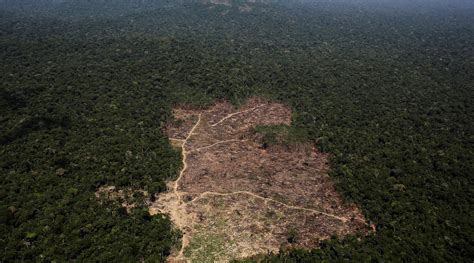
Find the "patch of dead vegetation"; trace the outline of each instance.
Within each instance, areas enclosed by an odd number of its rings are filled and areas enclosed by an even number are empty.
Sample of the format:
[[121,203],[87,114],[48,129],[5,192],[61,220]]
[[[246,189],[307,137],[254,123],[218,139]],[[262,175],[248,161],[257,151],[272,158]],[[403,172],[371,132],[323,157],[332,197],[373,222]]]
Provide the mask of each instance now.
[[203,0],[202,3],[207,4],[219,5],[230,6],[228,7],[232,6],[232,2],[229,0]]
[[[122,207],[126,209],[127,213],[130,213],[131,209],[136,208],[136,203],[145,200],[145,205],[151,205],[149,195],[147,191],[139,190],[133,190],[130,188],[118,189],[114,186],[109,186],[105,185],[100,187],[99,187],[95,193],[96,198],[100,200],[106,199],[109,200],[116,201],[120,203]],[[140,198],[142,200],[136,200]]]
[[150,214],[167,213],[178,228],[183,232],[182,247],[171,256],[169,261],[226,262],[233,258],[243,258],[262,253],[276,252],[283,247],[294,247],[313,248],[318,246],[319,241],[335,236],[341,237],[356,233],[367,233],[369,228],[360,211],[357,207],[344,201],[336,191],[328,175],[328,156],[320,152],[311,145],[301,144],[283,147],[273,146],[263,148],[257,136],[251,136],[249,130],[257,126],[291,125],[291,110],[283,104],[271,103],[257,99],[250,99],[247,104],[238,109],[226,102],[218,103],[207,110],[191,110],[177,109],[173,112],[176,120],[166,127],[166,131],[173,145],[182,149],[183,166],[177,179],[168,183],[169,191],[158,196],[156,200],[150,207]]
[[243,13],[247,13],[252,11],[253,9],[252,7],[246,4],[243,4],[245,5],[239,6],[239,11]]

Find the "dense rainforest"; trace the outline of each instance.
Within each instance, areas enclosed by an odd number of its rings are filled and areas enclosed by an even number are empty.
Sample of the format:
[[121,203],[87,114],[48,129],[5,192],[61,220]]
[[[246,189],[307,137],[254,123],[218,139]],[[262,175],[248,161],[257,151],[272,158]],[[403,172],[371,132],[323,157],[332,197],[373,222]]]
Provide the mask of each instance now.
[[369,261],[473,262],[474,256],[474,154],[473,99],[474,93],[474,6],[467,1],[352,1],[346,0],[279,3],[234,1],[219,5],[198,1],[17,1],[3,0],[0,6],[0,261],[140,261],[161,262],[178,243],[180,236],[166,215],[150,216],[143,203],[144,196],[133,194],[137,206],[128,213],[115,201],[98,201],[94,192],[101,186],[108,185],[157,193],[167,190],[165,182],[176,177],[181,165],[181,153],[171,146],[163,131],[163,126],[171,117],[172,106],[179,104],[205,106],[224,99],[237,104],[252,96],[265,97],[291,105],[293,112],[293,126],[331,156],[331,176],[345,199],[356,203],[370,222],[376,224],[376,232],[368,236],[326,240],[315,250],[288,250],[247,260],[264,262]]

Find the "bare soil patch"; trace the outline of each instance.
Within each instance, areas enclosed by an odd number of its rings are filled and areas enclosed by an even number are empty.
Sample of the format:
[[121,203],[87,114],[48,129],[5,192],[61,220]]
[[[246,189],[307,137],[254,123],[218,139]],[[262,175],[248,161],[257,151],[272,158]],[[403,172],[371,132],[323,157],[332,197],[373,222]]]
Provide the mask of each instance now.
[[344,201],[336,191],[328,175],[328,156],[310,145],[296,145],[289,147],[275,147],[263,148],[258,139],[249,135],[249,130],[259,125],[291,125],[291,110],[283,104],[271,103],[257,99],[250,99],[247,104],[238,109],[226,102],[218,103],[207,110],[191,110],[175,109],[174,114],[176,120],[168,125],[166,131],[173,145],[182,148],[183,166],[176,181],[169,182],[169,192],[159,195],[149,208],[152,214],[159,212],[168,213],[175,224],[183,233],[183,246],[170,257],[170,261],[216,262],[225,262],[233,258],[241,258],[263,253],[276,252],[282,247],[296,247],[313,248],[318,246],[319,241],[334,236],[342,237],[349,234],[369,232],[369,228],[360,211],[357,207]]

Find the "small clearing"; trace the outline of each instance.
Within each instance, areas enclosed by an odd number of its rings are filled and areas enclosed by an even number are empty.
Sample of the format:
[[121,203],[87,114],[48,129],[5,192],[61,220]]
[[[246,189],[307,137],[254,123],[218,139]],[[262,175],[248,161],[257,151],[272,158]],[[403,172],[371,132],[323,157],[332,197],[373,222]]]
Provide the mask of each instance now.
[[253,127],[265,125],[291,125],[291,110],[283,104],[266,102],[258,99],[252,99],[239,109],[226,102],[218,103],[206,110],[196,110],[174,109],[175,122],[169,124],[166,131],[172,144],[181,148],[183,165],[178,177],[175,181],[169,182],[169,191],[159,195],[154,203],[150,205],[150,213],[155,214],[159,212],[169,214],[173,222],[183,232],[182,247],[173,253],[168,261],[175,262],[185,261],[200,262],[226,262],[234,258],[242,258],[269,252],[277,252],[283,247],[313,248],[318,246],[320,240],[357,233],[367,233],[370,229],[360,211],[355,205],[346,203],[336,191],[328,175],[328,155],[319,152],[311,145],[278,146],[262,147],[258,138],[249,132]]

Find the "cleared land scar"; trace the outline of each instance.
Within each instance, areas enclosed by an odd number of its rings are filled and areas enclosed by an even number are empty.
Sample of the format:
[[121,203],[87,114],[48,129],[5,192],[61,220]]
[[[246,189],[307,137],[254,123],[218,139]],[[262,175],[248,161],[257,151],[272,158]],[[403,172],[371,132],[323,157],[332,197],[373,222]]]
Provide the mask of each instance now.
[[258,137],[249,131],[258,126],[291,125],[291,110],[283,104],[266,102],[258,99],[252,99],[239,109],[226,102],[218,103],[207,110],[190,110],[174,109],[176,121],[167,125],[166,131],[174,146],[181,148],[182,168],[177,179],[168,183],[169,191],[160,195],[150,207],[150,213],[167,213],[175,224],[183,233],[182,246],[174,252],[168,261],[219,262],[226,262],[234,258],[242,258],[272,251],[276,252],[282,247],[293,247],[312,248],[317,247],[320,241],[335,235],[340,237],[356,233],[366,233],[371,230],[360,211],[355,205],[345,202],[336,191],[328,175],[328,156],[318,151],[311,145],[301,144],[283,147],[276,146],[262,147]]

